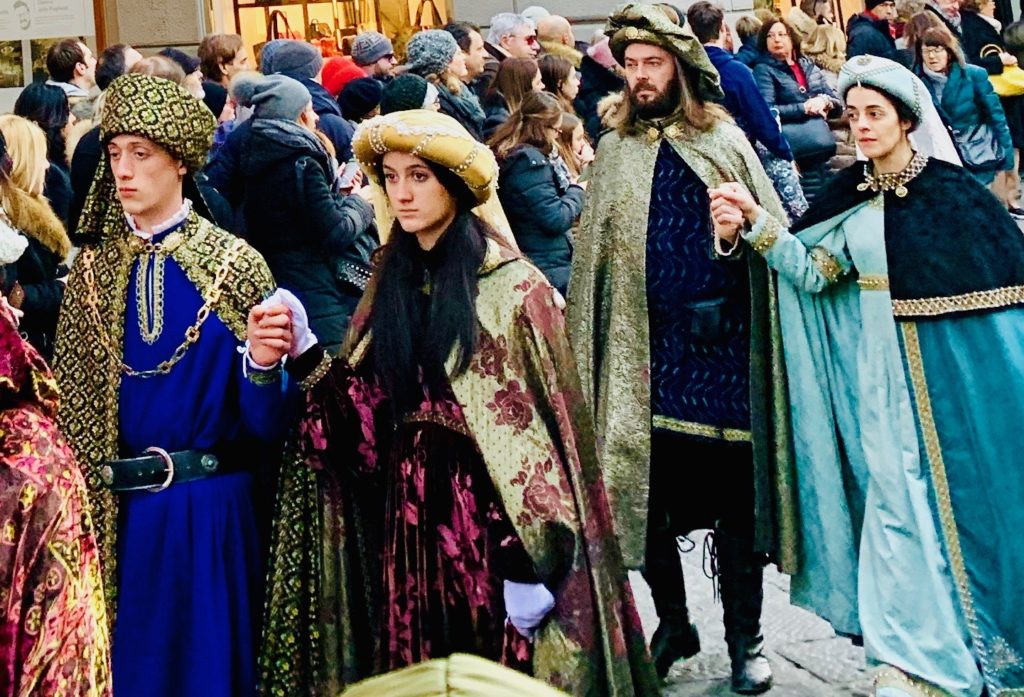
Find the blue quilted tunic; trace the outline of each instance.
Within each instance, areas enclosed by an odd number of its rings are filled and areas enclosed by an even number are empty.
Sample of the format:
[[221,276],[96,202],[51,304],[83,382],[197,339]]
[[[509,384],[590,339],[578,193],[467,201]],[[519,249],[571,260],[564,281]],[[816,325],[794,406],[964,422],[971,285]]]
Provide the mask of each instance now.
[[749,403],[750,303],[747,265],[741,260],[715,258],[707,186],[667,142],[663,141],[655,168],[647,237],[646,281],[650,324],[652,411],[658,423],[675,422],[744,430],[750,429]]

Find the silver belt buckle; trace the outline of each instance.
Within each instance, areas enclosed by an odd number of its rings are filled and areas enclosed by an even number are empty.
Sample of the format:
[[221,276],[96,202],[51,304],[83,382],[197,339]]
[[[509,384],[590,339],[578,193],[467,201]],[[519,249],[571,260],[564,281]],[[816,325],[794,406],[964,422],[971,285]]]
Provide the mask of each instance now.
[[175,469],[173,460],[167,451],[158,447],[149,447],[143,452],[157,455],[167,464],[167,477],[161,484],[154,487],[147,488],[146,491],[157,493],[167,489],[173,481],[175,473]]

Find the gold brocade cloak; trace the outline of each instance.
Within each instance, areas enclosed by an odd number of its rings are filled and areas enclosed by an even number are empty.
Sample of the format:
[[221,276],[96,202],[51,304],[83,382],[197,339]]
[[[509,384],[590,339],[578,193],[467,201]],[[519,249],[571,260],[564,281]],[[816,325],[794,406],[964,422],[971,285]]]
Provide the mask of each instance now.
[[[466,371],[451,378],[451,387],[492,482],[538,576],[556,597],[554,609],[537,631],[533,645],[533,676],[579,697],[647,697],[660,692],[617,543],[595,451],[593,429],[579,385],[560,310],[555,304],[554,291],[536,268],[491,240],[480,273],[476,304],[481,340]],[[311,445],[304,453],[305,461],[290,460],[282,475],[275,525],[261,663],[264,695],[333,694],[353,675],[354,644],[368,639],[354,635],[347,624],[352,604],[364,602],[362,597],[350,594],[347,576],[354,563],[345,552],[358,527],[351,512],[317,498],[306,473],[331,473],[356,466],[336,441],[345,430],[330,418],[331,404],[346,392],[343,375],[366,357],[371,341],[367,321],[374,294],[372,283],[353,319],[345,354],[314,378],[301,430]]]
[[[594,415],[602,467],[626,564],[636,568],[643,562],[648,508],[652,417],[650,387],[650,345],[645,274],[647,231],[653,174],[662,140],[666,139],[709,188],[732,181],[745,185],[764,209],[781,220],[787,219],[772,186],[743,132],[732,123],[720,122],[708,131],[698,131],[678,121],[658,124],[639,122],[632,127],[604,135],[599,145],[575,246],[566,320],[580,372],[583,389]],[[755,470],[756,551],[768,553],[781,569],[791,571],[796,565],[797,533],[790,432],[775,282],[761,256],[741,247],[749,269],[752,307],[750,367],[751,432]]]

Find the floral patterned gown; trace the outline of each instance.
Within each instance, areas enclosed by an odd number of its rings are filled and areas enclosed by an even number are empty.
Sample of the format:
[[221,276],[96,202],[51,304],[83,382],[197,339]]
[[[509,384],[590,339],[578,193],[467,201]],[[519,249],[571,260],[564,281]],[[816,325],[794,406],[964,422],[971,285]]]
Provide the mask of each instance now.
[[[336,362],[333,370],[343,370],[347,393],[339,398],[340,418],[358,419],[359,429],[345,429],[354,436],[364,472],[384,484],[384,529],[381,575],[382,627],[379,654],[383,671],[458,652],[477,654],[529,673],[529,643],[510,626],[506,630],[502,580],[537,582],[532,565],[492,483],[457,402],[449,392],[433,399],[425,387],[419,408],[404,414],[394,425],[390,405],[376,381]],[[364,521],[371,528],[375,521]]]

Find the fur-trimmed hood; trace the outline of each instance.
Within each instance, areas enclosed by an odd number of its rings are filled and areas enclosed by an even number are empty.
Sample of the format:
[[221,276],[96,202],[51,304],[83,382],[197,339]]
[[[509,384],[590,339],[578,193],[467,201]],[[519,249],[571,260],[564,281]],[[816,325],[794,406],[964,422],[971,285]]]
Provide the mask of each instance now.
[[540,43],[545,53],[551,55],[566,58],[578,69],[580,67],[583,55],[581,52],[570,46],[554,41],[542,41]]
[[64,226],[43,196],[34,196],[9,185],[3,195],[3,206],[13,226],[26,236],[36,240],[63,260],[68,256],[72,246]]

